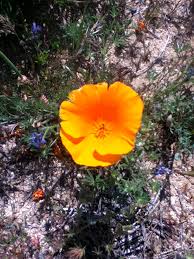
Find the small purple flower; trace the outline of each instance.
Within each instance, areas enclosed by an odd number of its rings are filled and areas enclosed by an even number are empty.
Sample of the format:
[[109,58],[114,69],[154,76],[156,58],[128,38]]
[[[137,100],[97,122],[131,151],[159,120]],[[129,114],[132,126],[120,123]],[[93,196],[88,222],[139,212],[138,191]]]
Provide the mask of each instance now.
[[38,149],[40,149],[42,145],[45,145],[46,144],[46,140],[43,138],[43,134],[41,133],[37,133],[35,132],[31,134],[29,141],[30,145]]
[[135,8],[130,8],[130,13],[131,11],[132,16],[137,13],[137,9]]
[[167,174],[171,174],[172,170],[164,166],[160,166],[156,168],[154,172],[154,174],[155,176]]
[[194,67],[190,67],[189,69],[188,67],[187,73],[186,71],[187,77],[189,80],[193,75],[194,77]]
[[35,23],[37,22],[33,22],[32,24],[31,31],[34,37],[36,37],[42,30],[42,26],[38,24]]

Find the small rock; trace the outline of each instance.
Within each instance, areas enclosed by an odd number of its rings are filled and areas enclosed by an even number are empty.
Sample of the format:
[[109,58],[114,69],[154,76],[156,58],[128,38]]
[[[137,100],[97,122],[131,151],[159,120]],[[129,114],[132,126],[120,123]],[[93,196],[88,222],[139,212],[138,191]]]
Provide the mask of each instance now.
[[69,225],[65,225],[64,228],[65,231],[69,231],[70,229]]

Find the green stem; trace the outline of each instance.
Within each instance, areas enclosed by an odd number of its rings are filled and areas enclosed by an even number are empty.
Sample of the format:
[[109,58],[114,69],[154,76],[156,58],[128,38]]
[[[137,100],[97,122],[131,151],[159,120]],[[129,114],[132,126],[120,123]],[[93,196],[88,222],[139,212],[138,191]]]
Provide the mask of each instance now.
[[194,170],[186,172],[178,172],[178,174],[186,176],[189,176],[194,177]]
[[57,124],[50,126],[46,127],[45,134],[44,132],[43,139],[45,139],[45,138],[50,130],[51,130],[58,127],[58,124]]
[[0,57],[14,70],[18,76],[19,76],[23,75],[21,73],[17,68],[9,59],[1,50],[0,52]]

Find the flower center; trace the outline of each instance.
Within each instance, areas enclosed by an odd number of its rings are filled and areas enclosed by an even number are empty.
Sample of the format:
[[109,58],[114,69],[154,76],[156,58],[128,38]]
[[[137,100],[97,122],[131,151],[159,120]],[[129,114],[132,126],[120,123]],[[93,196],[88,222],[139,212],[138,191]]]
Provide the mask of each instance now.
[[109,134],[109,130],[107,128],[104,123],[99,123],[101,124],[95,125],[95,131],[94,133],[96,138],[103,139]]

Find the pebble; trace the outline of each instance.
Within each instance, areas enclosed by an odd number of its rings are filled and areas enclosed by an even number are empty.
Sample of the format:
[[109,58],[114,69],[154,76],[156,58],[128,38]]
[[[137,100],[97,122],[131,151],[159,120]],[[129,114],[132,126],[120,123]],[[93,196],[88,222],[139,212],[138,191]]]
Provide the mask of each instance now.
[[65,225],[64,228],[65,231],[69,231],[70,230],[70,226],[69,225]]

